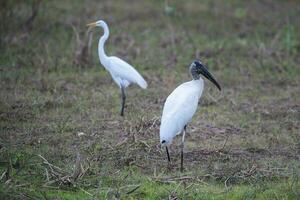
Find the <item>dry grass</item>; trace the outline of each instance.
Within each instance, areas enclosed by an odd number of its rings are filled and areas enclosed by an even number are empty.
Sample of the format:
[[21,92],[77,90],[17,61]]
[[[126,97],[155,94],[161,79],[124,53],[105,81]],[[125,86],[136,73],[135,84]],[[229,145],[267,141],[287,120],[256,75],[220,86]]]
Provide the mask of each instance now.
[[[78,194],[80,198],[147,198],[152,199],[201,198],[205,199],[218,198],[240,199],[267,198],[299,198],[300,134],[299,39],[299,3],[295,1],[270,1],[249,2],[235,1],[226,2],[194,1],[185,2],[169,1],[167,6],[162,2],[145,2],[135,1],[129,4],[124,1],[84,2],[79,1],[49,2],[30,1],[26,3],[15,1],[4,3],[1,8],[2,19],[0,37],[1,66],[0,93],[0,164],[1,198],[46,198],[71,199]],[[179,137],[171,148],[172,167],[168,169],[165,151],[159,147],[159,129],[161,110],[166,97],[179,84],[190,79],[186,68],[193,59],[200,56],[224,88],[220,94],[208,81],[198,112],[188,127],[187,144],[185,150],[185,172],[179,173]],[[94,30],[91,44],[85,24],[100,18],[105,19],[110,24],[111,36],[106,47],[108,54],[117,55],[133,64],[147,79],[150,87],[144,91],[135,86],[129,88],[125,119],[119,116],[119,91],[109,76],[100,65],[97,57],[96,42],[102,31]]]

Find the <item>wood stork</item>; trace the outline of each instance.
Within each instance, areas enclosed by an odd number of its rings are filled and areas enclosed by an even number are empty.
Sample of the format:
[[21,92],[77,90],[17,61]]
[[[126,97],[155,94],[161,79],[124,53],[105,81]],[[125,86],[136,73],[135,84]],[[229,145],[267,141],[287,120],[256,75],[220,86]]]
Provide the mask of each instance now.
[[107,23],[102,20],[87,24],[87,26],[91,27],[95,27],[98,26],[103,28],[104,32],[103,36],[99,39],[98,48],[98,53],[100,61],[100,62],[104,67],[111,75],[113,79],[119,87],[120,88],[121,96],[121,108],[120,115],[124,117],[124,109],[126,98],[125,92],[125,88],[129,86],[131,84],[129,83],[134,83],[138,84],[141,88],[146,89],[147,87],[147,83],[144,79],[132,66],[121,59],[117,57],[113,56],[107,56],[104,50],[104,45],[109,36],[109,29]]
[[170,158],[168,148],[172,141],[175,136],[182,133],[181,156],[181,172],[183,169],[183,150],[187,124],[189,123],[197,109],[198,103],[203,91],[204,82],[200,75],[201,74],[216,85],[216,86],[221,92],[221,87],[211,74],[209,72],[206,67],[202,64],[200,60],[196,60],[190,65],[189,70],[191,75],[193,79],[192,81],[186,82],[178,86],[168,97],[164,105],[161,122],[160,129],[160,142],[162,146],[166,148],[167,156],[169,164],[170,162]]

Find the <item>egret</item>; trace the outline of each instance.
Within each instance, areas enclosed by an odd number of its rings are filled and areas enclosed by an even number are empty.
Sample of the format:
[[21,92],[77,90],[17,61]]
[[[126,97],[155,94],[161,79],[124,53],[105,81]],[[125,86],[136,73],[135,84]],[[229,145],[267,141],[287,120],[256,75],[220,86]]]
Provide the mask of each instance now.
[[104,32],[103,36],[99,39],[98,48],[98,53],[100,61],[100,62],[109,73],[111,74],[112,78],[116,83],[119,86],[121,94],[121,108],[120,115],[124,117],[124,110],[126,98],[125,92],[125,88],[129,86],[132,83],[138,84],[141,88],[146,89],[147,87],[147,83],[144,79],[131,65],[119,58],[114,56],[107,56],[104,49],[104,45],[109,36],[109,30],[108,26],[105,21],[101,20],[95,22],[87,24],[87,26],[92,27],[102,27],[104,31]]
[[173,138],[181,133],[182,133],[181,154],[181,172],[183,169],[183,152],[186,130],[187,125],[190,121],[195,113],[198,105],[198,102],[203,92],[204,82],[200,75],[201,74],[209,80],[216,85],[216,86],[221,92],[221,87],[204,65],[202,63],[200,60],[196,60],[190,65],[189,70],[193,80],[184,83],[178,86],[168,97],[164,105],[161,122],[160,129],[160,142],[162,146],[166,148],[166,151],[169,165],[171,163],[168,147],[172,142]]

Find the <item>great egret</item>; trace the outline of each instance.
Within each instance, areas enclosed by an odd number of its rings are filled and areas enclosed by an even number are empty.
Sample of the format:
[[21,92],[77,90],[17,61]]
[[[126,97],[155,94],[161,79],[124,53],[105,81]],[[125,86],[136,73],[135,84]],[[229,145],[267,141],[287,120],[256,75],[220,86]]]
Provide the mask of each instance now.
[[91,27],[95,27],[98,26],[103,28],[104,32],[103,36],[99,39],[98,47],[98,51],[100,62],[104,67],[111,75],[113,79],[117,84],[120,88],[121,94],[121,108],[120,115],[124,117],[124,109],[126,97],[125,92],[125,88],[129,86],[131,84],[129,83],[134,83],[138,84],[141,88],[146,89],[147,87],[147,83],[144,79],[132,66],[121,59],[117,57],[113,56],[107,56],[104,50],[104,45],[109,36],[109,30],[108,25],[102,20],[87,24],[87,26]]
[[186,82],[178,86],[168,97],[164,105],[161,122],[160,131],[160,142],[162,146],[166,148],[167,155],[169,164],[170,162],[170,158],[168,148],[172,141],[175,136],[183,132],[182,138],[181,151],[181,172],[183,169],[183,152],[185,136],[187,124],[189,123],[193,116],[196,111],[200,97],[201,97],[204,85],[204,82],[200,75],[201,74],[209,80],[214,83],[219,90],[222,90],[219,84],[209,72],[206,67],[202,64],[200,60],[195,60],[189,67],[190,72],[193,79],[192,81]]

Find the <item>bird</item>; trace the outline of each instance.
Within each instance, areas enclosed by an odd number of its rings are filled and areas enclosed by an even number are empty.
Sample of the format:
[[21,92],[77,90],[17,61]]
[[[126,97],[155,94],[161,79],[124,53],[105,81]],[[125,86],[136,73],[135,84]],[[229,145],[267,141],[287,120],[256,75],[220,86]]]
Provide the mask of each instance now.
[[164,105],[161,119],[160,132],[160,142],[162,147],[165,147],[169,165],[171,161],[168,149],[174,137],[182,132],[181,151],[181,171],[183,171],[183,151],[186,132],[187,125],[191,120],[196,111],[198,106],[198,102],[202,94],[204,86],[204,81],[200,75],[202,75],[212,82],[221,92],[221,88],[219,84],[208,70],[206,66],[202,64],[201,60],[194,60],[189,67],[189,70],[193,80],[183,83],[176,88],[167,98]]
[[124,117],[124,110],[126,98],[125,89],[132,83],[134,83],[140,86],[141,88],[146,89],[147,87],[147,83],[145,80],[138,72],[135,68],[123,60],[117,57],[113,56],[107,56],[104,49],[104,45],[109,36],[109,30],[108,26],[106,22],[102,20],[98,20],[98,21],[87,24],[88,27],[102,27],[104,31],[104,33],[100,39],[99,38],[98,47],[98,54],[100,62],[103,66],[110,74],[112,78],[116,83],[120,89],[121,95],[121,106],[120,115]]

